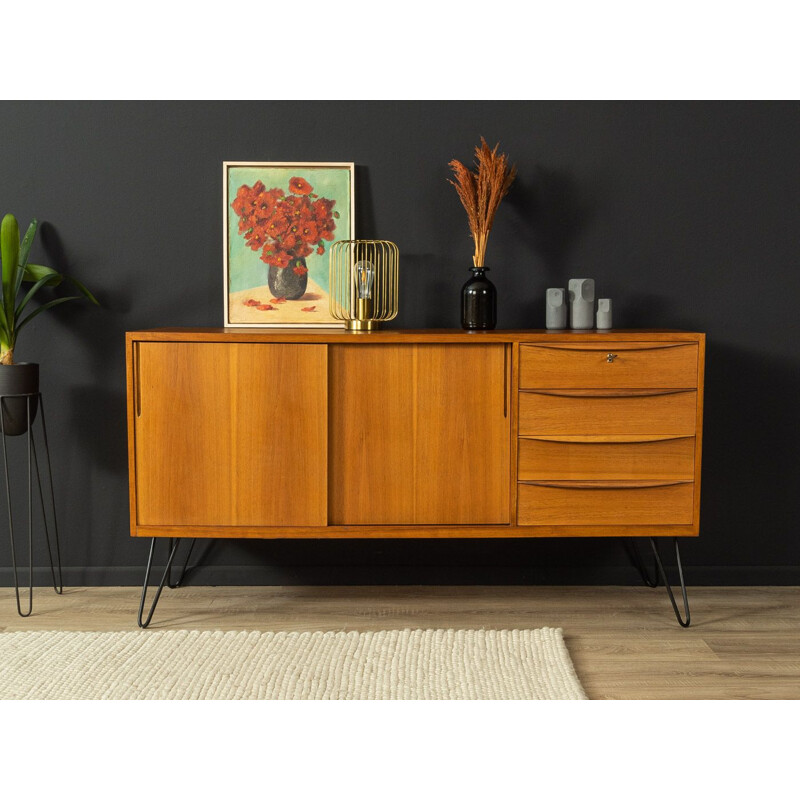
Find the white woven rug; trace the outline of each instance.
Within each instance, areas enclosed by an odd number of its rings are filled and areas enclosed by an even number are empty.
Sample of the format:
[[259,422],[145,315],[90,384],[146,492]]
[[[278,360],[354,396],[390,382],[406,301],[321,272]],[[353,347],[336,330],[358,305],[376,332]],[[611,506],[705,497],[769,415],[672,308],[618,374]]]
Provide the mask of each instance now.
[[172,631],[99,632],[17,632],[0,634],[0,699],[570,699],[586,699],[575,672],[560,629],[546,628],[534,630],[389,630],[373,632],[329,632],[295,633]]

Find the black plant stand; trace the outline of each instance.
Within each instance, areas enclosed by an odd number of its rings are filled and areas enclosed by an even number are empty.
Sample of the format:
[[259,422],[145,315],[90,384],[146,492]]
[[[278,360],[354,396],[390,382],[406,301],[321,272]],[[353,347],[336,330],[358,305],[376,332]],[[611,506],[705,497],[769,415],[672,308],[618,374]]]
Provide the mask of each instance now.
[[[33,471],[35,470],[44,531],[49,559],[54,590],[61,595],[63,590],[60,549],[51,465],[42,396],[40,392],[34,393],[0,395],[0,438],[2,438],[3,461],[8,511],[8,520],[17,609],[20,616],[27,617],[32,613],[33,591]],[[16,553],[8,452],[4,413],[7,399],[20,398],[26,400],[27,428],[25,434],[27,441],[27,460],[28,552],[29,556],[28,575],[28,604],[27,611],[23,612],[20,597],[20,584]],[[54,563],[39,462],[37,455],[33,427],[34,422],[32,409],[34,398],[38,403],[38,416],[41,422],[49,490],[56,559]]]
[[630,541],[630,553],[644,583],[651,588],[655,588],[663,581],[678,623],[684,628],[689,627],[691,620],[687,592],[681,563],[678,539],[674,538],[674,544],[676,561],[682,596],[685,619],[681,617],[671,586],[669,582],[661,559],[658,545],[652,536],[649,540],[654,559],[654,574],[652,579],[646,569],[634,542]]

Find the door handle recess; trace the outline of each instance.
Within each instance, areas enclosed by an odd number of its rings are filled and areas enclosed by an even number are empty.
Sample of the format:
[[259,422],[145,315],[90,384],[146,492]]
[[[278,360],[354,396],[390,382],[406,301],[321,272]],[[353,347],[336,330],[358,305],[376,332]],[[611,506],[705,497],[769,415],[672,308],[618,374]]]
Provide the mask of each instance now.
[[660,481],[655,481],[524,481],[520,482],[530,485],[552,488],[571,489],[638,489],[667,487],[692,483],[692,480],[682,480]]

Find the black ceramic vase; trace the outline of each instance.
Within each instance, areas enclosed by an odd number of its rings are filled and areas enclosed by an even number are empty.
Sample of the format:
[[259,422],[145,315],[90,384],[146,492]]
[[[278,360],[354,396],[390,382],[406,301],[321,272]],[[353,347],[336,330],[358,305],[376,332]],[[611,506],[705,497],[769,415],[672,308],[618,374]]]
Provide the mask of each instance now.
[[473,275],[464,285],[462,291],[462,327],[466,330],[492,330],[496,327],[497,307],[497,295],[495,287],[486,275],[488,268],[482,267],[471,267]]
[[291,259],[287,267],[281,268],[270,266],[268,273],[268,285],[275,298],[284,298],[288,300],[298,300],[306,293],[308,274],[305,258],[296,258]]
[[[35,418],[38,407],[39,377],[39,363],[19,363],[11,365],[0,365],[0,403],[2,407],[2,428],[4,435],[13,436],[24,434],[28,429],[28,423],[32,424]],[[32,397],[20,396],[14,397],[9,395],[33,395]]]

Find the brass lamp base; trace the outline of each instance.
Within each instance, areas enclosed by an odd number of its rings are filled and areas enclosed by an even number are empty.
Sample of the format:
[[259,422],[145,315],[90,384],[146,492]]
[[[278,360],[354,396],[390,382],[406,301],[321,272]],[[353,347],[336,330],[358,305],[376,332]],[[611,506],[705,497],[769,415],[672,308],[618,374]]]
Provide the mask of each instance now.
[[346,329],[351,331],[362,332],[376,330],[379,326],[378,320],[366,319],[362,320],[358,319],[351,319],[346,321]]

